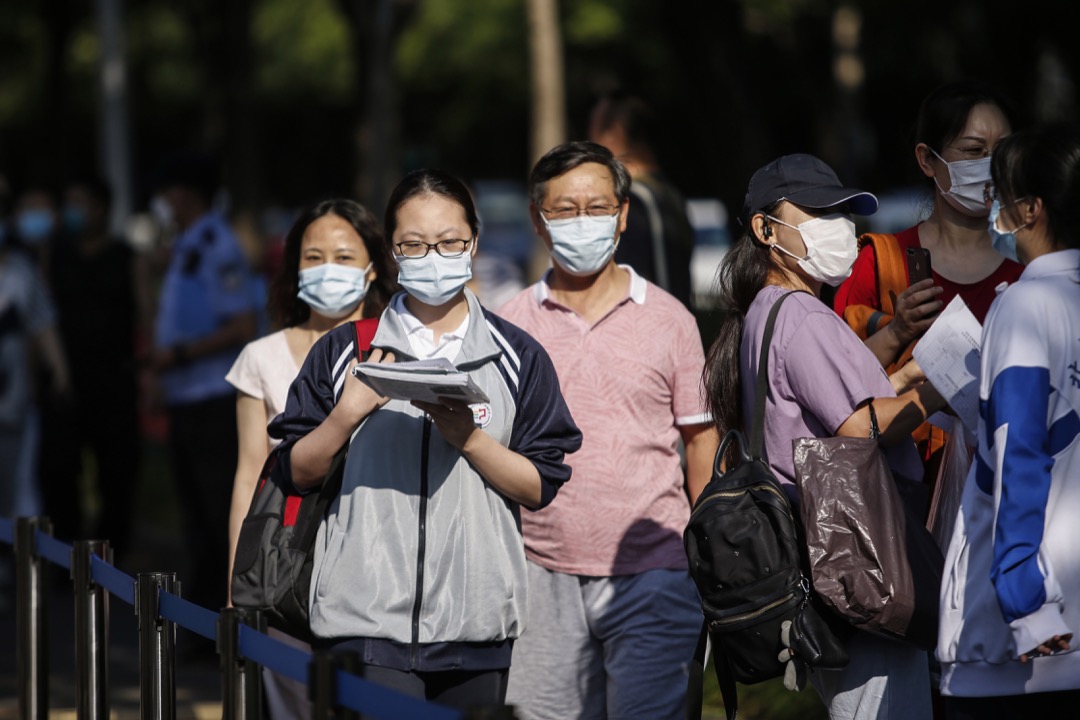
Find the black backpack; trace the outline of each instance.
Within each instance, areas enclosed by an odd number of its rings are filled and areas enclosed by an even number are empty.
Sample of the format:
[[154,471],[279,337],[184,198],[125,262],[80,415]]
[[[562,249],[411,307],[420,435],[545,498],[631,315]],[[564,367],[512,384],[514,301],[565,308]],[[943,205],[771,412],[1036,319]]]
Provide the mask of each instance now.
[[[299,493],[292,484],[287,459],[282,457],[285,447],[276,448],[266,460],[249,509],[242,525],[237,543],[231,587],[231,596],[234,607],[260,609],[271,625],[303,640],[311,640],[309,621],[309,592],[313,567],[314,545],[318,528],[340,491],[349,442],[335,454],[324,480],[317,492]],[[367,359],[378,324],[377,317],[353,322],[358,360]]]
[[[765,402],[768,378],[768,350],[779,308],[790,292],[777,299],[767,319],[757,376],[754,419],[749,446],[742,432],[734,428],[726,434],[717,452],[712,478],[696,502],[683,536],[690,574],[699,592],[705,622],[691,670],[687,704],[687,718],[700,718],[703,668],[707,643],[711,640],[714,665],[729,720],[737,717],[736,681],[749,685],[787,674],[794,677],[798,662],[810,667],[841,668],[848,664],[842,638],[847,633],[841,621],[816,610],[806,573],[805,544],[789,499],[762,456]],[[735,459],[725,471],[720,468],[733,443],[738,444]],[[787,648],[793,649],[797,662],[789,666]],[[790,687],[802,686],[792,678],[785,683]]]

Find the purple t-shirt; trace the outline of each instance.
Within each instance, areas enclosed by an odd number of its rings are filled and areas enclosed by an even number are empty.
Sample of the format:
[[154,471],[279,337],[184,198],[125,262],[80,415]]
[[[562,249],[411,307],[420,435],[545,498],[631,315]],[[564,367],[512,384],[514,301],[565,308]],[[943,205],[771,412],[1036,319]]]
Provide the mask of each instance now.
[[[764,438],[766,459],[779,480],[786,484],[795,484],[792,440],[806,437],[832,437],[845,420],[868,398],[896,397],[892,386],[879,361],[838,315],[812,295],[799,292],[785,300],[777,319],[769,352],[769,379],[765,410]],[[748,440],[753,420],[755,387],[764,328],[772,305],[789,290],[769,284],[758,293],[747,313],[740,350],[741,385],[745,428]],[[906,440],[883,448],[893,474],[913,480],[921,480],[923,470],[914,441]]]

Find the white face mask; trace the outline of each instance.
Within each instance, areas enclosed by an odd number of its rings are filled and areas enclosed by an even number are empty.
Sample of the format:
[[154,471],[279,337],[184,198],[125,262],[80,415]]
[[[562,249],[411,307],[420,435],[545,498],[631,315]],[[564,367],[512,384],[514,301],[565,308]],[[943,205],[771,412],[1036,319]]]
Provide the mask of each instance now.
[[427,305],[440,306],[452,300],[464,287],[472,277],[471,265],[472,255],[468,250],[457,257],[447,258],[430,249],[426,256],[417,258],[407,258],[395,255],[399,270],[398,281],[402,288],[409,294]]
[[556,263],[569,274],[580,277],[592,276],[603,269],[614,254],[617,243],[615,236],[620,214],[610,216],[592,217],[587,215],[561,220],[548,220],[540,214],[552,243],[552,256]]
[[769,220],[799,231],[807,250],[807,257],[801,258],[784,248],[774,241],[771,246],[798,260],[798,264],[811,278],[831,286],[837,286],[847,278],[858,255],[858,246],[854,222],[845,215],[837,213],[811,219],[796,226],[791,225],[772,216],[766,216]]
[[325,317],[333,319],[340,319],[354,312],[366,295],[368,289],[366,276],[373,265],[361,268],[333,263],[325,263],[320,265],[299,270],[299,280],[298,297],[310,306],[312,310]]
[[931,149],[932,153],[947,166],[950,179],[950,189],[943,192],[935,176],[935,183],[943,197],[959,210],[967,215],[986,217],[989,211],[985,204],[984,191],[987,184],[992,182],[991,173],[991,157],[970,160],[951,162],[946,161],[937,153]]

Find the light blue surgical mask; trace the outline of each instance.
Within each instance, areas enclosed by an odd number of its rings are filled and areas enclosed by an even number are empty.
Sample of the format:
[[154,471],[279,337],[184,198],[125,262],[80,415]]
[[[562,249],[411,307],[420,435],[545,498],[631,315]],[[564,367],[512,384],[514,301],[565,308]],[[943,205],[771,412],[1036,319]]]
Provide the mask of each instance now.
[[586,277],[596,274],[605,267],[614,254],[617,243],[615,236],[618,225],[619,213],[609,216],[594,217],[586,215],[560,220],[549,220],[541,215],[552,243],[552,255],[555,262],[570,275]]
[[409,295],[430,306],[441,306],[452,300],[464,287],[472,277],[471,263],[473,255],[467,251],[456,257],[445,258],[432,250],[423,257],[406,258],[395,254],[395,259],[398,265],[398,282]]
[[53,232],[55,225],[55,219],[53,213],[46,209],[28,209],[20,212],[16,219],[17,232],[21,240],[27,245],[36,246],[43,244]]
[[[1002,231],[997,229],[997,221],[1002,207],[997,199],[993,200],[988,217],[988,229],[994,250],[1006,258],[1015,262],[1019,262],[1016,248],[1017,242],[1014,232],[1026,227],[1026,223],[1012,230]],[[1018,201],[1014,201],[1006,206],[1013,204]]]
[[320,265],[300,270],[298,297],[310,306],[314,312],[331,319],[338,319],[346,317],[355,311],[366,295],[368,287],[367,274],[373,265],[362,268],[334,263],[325,263]]

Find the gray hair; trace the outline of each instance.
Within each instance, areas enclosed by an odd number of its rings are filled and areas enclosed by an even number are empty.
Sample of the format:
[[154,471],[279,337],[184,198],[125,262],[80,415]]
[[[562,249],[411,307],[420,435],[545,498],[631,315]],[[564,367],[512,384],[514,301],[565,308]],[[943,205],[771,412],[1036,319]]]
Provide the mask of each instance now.
[[619,204],[626,202],[629,198],[631,183],[630,175],[623,164],[604,146],[588,141],[575,141],[561,144],[547,152],[534,166],[529,179],[529,193],[531,202],[539,207],[546,193],[546,185],[549,180],[560,176],[586,163],[596,163],[608,168],[613,178],[615,195]]

